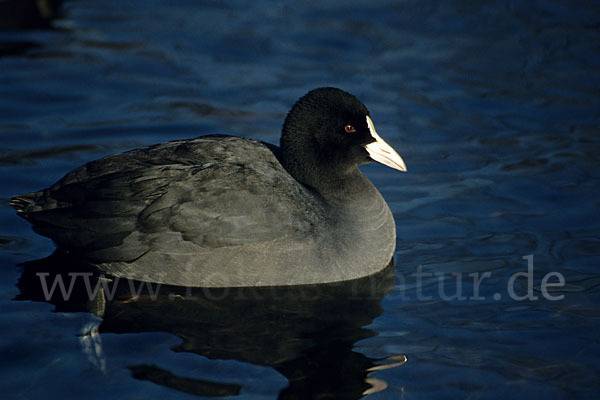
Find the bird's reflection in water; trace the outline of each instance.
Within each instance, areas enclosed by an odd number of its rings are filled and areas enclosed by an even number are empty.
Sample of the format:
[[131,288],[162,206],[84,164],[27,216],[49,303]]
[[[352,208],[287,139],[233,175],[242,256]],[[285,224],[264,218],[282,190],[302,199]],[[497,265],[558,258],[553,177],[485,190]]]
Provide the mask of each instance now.
[[[106,369],[99,333],[170,332],[183,340],[172,350],[196,353],[211,359],[231,359],[274,368],[288,379],[289,385],[280,392],[279,399],[340,398],[357,398],[384,389],[387,383],[369,376],[374,371],[403,364],[407,359],[402,355],[391,356],[389,360],[375,360],[353,350],[354,343],[376,334],[366,327],[382,312],[381,300],[393,287],[393,263],[380,273],[370,277],[344,283],[290,287],[244,288],[185,288],[106,278],[93,274],[74,259],[53,255],[45,259],[27,262],[19,282],[20,293],[16,300],[46,301],[55,305],[58,312],[88,311],[100,317],[98,324],[84,327],[81,338],[83,349],[98,368]],[[213,396],[237,395],[242,391],[242,386],[233,382],[215,382],[196,377],[181,377],[160,366],[160,359],[156,365],[138,364],[132,359],[129,368],[133,377],[196,395]]]

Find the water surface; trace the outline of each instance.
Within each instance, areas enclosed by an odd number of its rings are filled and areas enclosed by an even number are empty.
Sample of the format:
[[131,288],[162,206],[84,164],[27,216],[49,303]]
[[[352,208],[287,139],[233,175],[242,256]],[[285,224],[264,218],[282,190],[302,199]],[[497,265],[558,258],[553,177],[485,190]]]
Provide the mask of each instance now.
[[[82,0],[65,2],[45,28],[0,31],[0,200],[0,322],[1,382],[6,398],[196,398],[198,394],[238,396],[242,398],[313,398],[324,395],[358,399],[366,390],[373,399],[422,398],[536,398],[557,399],[590,398],[600,396],[600,277],[597,272],[600,259],[600,7],[591,1],[516,1],[363,1],[306,3],[159,1],[104,3]],[[283,117],[294,101],[312,87],[335,85],[357,95],[369,108],[379,133],[402,154],[410,170],[405,175],[375,164],[362,168],[387,200],[395,215],[398,236],[392,284],[370,285],[365,298],[351,292],[286,293],[297,301],[278,293],[268,302],[235,294],[233,302],[185,301],[186,292],[159,302],[109,303],[44,301],[43,294],[26,290],[37,268],[66,266],[62,259],[31,263],[52,254],[54,244],[33,232],[8,206],[10,196],[46,187],[80,164],[106,155],[149,144],[210,133],[229,133],[277,143]],[[531,279],[514,273],[526,272],[531,264]]]

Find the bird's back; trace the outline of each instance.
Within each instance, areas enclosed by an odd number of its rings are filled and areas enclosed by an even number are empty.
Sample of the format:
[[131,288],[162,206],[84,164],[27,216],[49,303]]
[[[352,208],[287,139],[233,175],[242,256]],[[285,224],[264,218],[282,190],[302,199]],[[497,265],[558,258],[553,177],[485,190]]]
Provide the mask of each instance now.
[[[270,148],[256,140],[214,135],[190,140],[175,141],[143,148],[91,162],[71,172],[51,187],[41,191],[13,197],[11,203],[22,217],[33,223],[37,232],[54,240],[60,248],[67,248],[109,272],[123,275],[123,269],[149,275],[155,270],[166,269],[160,263],[176,263],[184,260],[205,275],[207,271],[201,264],[244,262],[239,258],[254,257],[259,253],[279,258],[276,243],[286,240],[293,244],[311,242],[327,213],[318,197],[287,174]],[[148,267],[155,262],[157,267]]]

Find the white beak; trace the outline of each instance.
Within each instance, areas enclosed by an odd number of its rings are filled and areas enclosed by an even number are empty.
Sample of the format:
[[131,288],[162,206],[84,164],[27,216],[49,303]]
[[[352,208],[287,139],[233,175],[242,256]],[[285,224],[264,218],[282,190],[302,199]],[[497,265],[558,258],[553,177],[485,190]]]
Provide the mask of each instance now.
[[377,134],[370,116],[366,116],[368,127],[371,135],[376,141],[364,146],[373,160],[395,169],[405,172],[407,171],[406,165],[400,155]]

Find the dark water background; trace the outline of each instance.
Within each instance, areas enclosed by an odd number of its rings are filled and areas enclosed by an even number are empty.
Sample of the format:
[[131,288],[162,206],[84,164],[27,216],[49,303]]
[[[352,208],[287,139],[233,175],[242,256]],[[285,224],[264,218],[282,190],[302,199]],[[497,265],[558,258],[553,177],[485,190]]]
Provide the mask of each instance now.
[[[566,399],[600,397],[600,60],[600,4],[592,1],[357,1],[286,2],[106,1],[66,1],[46,28],[0,31],[0,345],[0,386],[5,399],[70,398],[195,398],[196,394],[240,393],[241,398],[313,398],[326,394],[358,399],[369,376],[373,399],[522,398]],[[379,133],[402,154],[410,171],[405,174],[371,164],[363,170],[379,188],[394,212],[398,233],[394,289],[381,300],[345,306],[281,301],[275,311],[264,301],[240,310],[240,302],[220,325],[225,306],[195,319],[184,306],[164,309],[108,312],[97,336],[88,332],[103,321],[86,308],[69,310],[45,302],[17,301],[22,263],[50,255],[53,243],[39,236],[8,205],[9,196],[46,187],[76,166],[102,156],[152,143],[213,133],[229,133],[277,143],[283,117],[295,100],[311,88],[334,85],[356,94],[369,108]],[[511,275],[527,271],[528,255],[533,255],[531,293],[537,300],[520,300],[509,293]],[[558,271],[566,282],[543,291],[543,277]],[[522,276],[515,280],[514,295],[527,295],[528,281]],[[472,277],[489,272],[476,299]],[[465,298],[451,298],[459,286]],[[226,382],[231,392],[210,383]],[[168,318],[180,311],[178,323]]]

